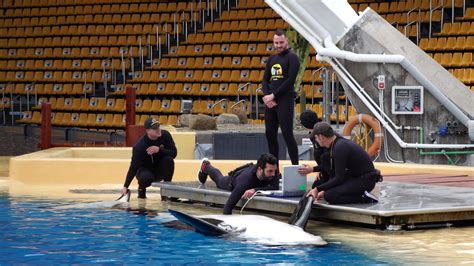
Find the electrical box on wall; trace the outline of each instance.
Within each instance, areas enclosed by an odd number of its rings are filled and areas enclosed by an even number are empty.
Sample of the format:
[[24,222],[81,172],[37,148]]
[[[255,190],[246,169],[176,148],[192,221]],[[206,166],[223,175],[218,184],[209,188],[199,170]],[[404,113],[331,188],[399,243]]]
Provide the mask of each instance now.
[[423,104],[424,106],[423,97],[423,86],[392,86],[392,114],[423,114]]

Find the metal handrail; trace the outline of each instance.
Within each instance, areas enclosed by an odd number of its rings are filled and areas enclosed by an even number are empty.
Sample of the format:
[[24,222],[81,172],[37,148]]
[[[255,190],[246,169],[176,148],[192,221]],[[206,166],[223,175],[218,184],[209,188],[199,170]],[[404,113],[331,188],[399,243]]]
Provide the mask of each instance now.
[[244,99],[242,100],[241,100],[237,102],[230,107],[232,111],[238,104],[242,103],[245,103],[247,101]]
[[[407,23],[404,27],[404,34],[407,38],[407,28],[411,25],[415,23],[416,23],[416,43],[418,46],[419,40],[419,29],[421,21],[421,15],[420,8],[415,8],[407,12]],[[417,12],[418,16],[418,18],[417,20],[409,21],[410,13],[413,12]]]
[[248,86],[251,86],[252,84],[251,82],[247,82],[247,83],[241,86],[237,89],[237,101],[240,101],[240,93],[238,92],[242,91],[244,90],[242,89]]
[[327,71],[327,68],[323,66],[324,67],[321,67],[317,69],[312,72],[312,89],[311,87],[312,95],[311,94],[312,103],[311,103],[313,106],[314,102],[314,96],[315,80],[314,75],[319,72],[322,71]]
[[443,19],[444,13],[443,15],[444,9],[444,2],[443,2],[434,8],[432,8],[432,0],[430,0],[429,7],[430,5],[429,18],[429,38],[431,38],[432,32],[432,20],[433,12],[437,10],[437,9],[441,9],[441,29],[443,25]]
[[212,116],[213,118],[215,114],[214,110],[215,112],[215,106],[216,106],[220,103],[224,101],[230,102],[229,101],[227,98],[224,98],[214,103],[211,107]]
[[[255,98],[256,114],[256,119],[258,119],[259,111],[259,105],[258,96],[258,92],[262,91],[263,93],[262,86],[261,86],[259,87],[255,90]],[[251,116],[252,114],[252,109],[251,107],[250,114]]]
[[92,68],[91,67],[88,71],[84,72],[83,78],[84,76],[84,85],[83,90],[85,99],[87,96],[87,90],[86,92],[85,88],[87,84],[87,76],[90,72],[92,75],[92,89],[92,94],[95,95],[95,82],[94,78],[95,74],[95,70]]

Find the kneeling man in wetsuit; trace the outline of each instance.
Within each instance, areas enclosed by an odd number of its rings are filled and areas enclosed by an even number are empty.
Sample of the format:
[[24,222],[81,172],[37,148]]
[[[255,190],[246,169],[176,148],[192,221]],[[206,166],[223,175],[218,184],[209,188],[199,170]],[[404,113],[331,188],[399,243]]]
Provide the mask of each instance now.
[[127,194],[129,186],[135,176],[135,174],[138,181],[138,198],[146,198],[146,188],[150,186],[153,182],[160,181],[171,182],[174,172],[174,159],[177,155],[177,150],[173,139],[169,131],[160,129],[160,123],[154,118],[148,118],[144,124],[146,134],[134,144],[131,162],[124,184],[122,191],[122,194]]
[[226,202],[223,210],[223,214],[232,214],[232,210],[241,198],[249,198],[255,194],[257,190],[278,190],[279,186],[279,180],[276,175],[277,163],[278,161],[276,157],[270,154],[263,154],[258,158],[256,166],[252,163],[247,164],[232,171],[227,176],[223,176],[220,170],[212,166],[206,158],[202,160],[201,166],[198,175],[198,179],[201,184],[205,184],[208,174],[216,184],[218,188],[231,191],[231,194]]
[[325,199],[328,203],[333,204],[368,203],[374,203],[379,200],[369,192],[374,188],[376,183],[381,181],[382,177],[377,169],[374,168],[374,164],[365,150],[361,147],[352,141],[335,134],[331,126],[325,122],[317,122],[314,127],[311,136],[321,147],[325,147],[328,154],[330,171],[328,180],[320,180],[315,184],[316,186],[307,193],[317,199]]

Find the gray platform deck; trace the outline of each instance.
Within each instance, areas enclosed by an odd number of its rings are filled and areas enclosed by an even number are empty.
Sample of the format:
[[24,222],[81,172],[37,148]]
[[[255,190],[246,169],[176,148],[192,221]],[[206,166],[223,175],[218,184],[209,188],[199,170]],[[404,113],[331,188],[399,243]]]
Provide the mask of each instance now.
[[[379,198],[379,203],[369,204],[331,205],[325,202],[315,203],[312,214],[312,219],[350,222],[369,225],[381,228],[387,228],[396,230],[415,225],[429,223],[446,223],[464,221],[474,222],[474,189],[470,188],[449,187],[389,181],[378,184],[375,191]],[[154,186],[160,187],[161,195],[186,199],[197,202],[202,202],[223,205],[229,196],[230,192],[217,189],[212,182],[201,187],[197,182],[183,182],[181,183],[153,183]],[[263,196],[257,196],[247,205],[246,209],[262,210],[286,214],[292,213],[297,203],[300,198],[279,198]],[[241,206],[246,202],[242,199],[237,206]]]

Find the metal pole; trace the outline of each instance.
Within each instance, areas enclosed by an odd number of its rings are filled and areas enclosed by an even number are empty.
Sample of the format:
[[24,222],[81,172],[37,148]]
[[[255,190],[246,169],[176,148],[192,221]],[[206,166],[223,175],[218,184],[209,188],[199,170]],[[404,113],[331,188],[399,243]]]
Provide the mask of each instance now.
[[[122,52],[121,55],[121,60],[122,70],[123,80],[123,84],[125,84],[126,74],[125,65],[124,52]],[[132,50],[130,46],[130,48],[130,53]],[[132,73],[133,71],[133,64],[132,66]]]
[[5,101],[5,92],[6,91],[2,90],[2,102],[1,102],[3,109],[2,107],[3,111],[3,124],[6,125],[6,112],[4,107]]
[[13,102],[13,93],[14,92],[10,91],[10,109],[11,121],[11,125],[13,125],[14,121],[14,117],[13,113],[14,109]]

